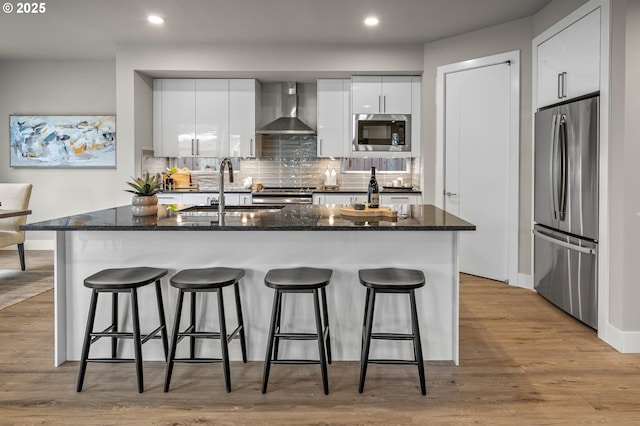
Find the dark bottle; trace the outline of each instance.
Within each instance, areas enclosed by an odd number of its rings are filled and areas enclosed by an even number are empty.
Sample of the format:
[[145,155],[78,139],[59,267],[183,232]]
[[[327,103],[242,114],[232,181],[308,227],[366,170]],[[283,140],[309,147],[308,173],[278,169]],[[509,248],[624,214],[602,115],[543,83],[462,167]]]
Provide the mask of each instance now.
[[376,177],[375,176],[375,167],[371,167],[371,177],[368,186],[368,203],[370,208],[379,208],[379,189]]

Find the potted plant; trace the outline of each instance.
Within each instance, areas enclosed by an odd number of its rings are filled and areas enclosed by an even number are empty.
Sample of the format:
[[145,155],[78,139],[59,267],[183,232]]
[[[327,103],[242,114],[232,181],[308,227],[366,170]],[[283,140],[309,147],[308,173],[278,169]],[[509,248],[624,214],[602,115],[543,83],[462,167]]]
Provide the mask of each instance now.
[[157,215],[157,198],[156,193],[160,191],[162,182],[160,177],[155,175],[151,176],[147,171],[143,177],[133,178],[132,176],[132,181],[126,183],[133,189],[125,190],[126,191],[134,194],[132,201],[132,212],[134,216],[142,216]]

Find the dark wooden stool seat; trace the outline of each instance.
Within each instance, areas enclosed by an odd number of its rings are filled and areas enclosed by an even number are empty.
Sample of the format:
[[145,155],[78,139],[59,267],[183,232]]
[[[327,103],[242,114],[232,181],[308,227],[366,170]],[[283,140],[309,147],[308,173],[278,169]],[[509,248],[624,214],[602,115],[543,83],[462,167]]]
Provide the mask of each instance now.
[[[262,393],[266,393],[271,364],[320,364],[324,392],[326,396],[329,391],[328,384],[327,363],[331,363],[330,331],[329,327],[326,294],[326,287],[329,283],[332,275],[332,269],[327,269],[304,267],[285,269],[275,269],[268,271],[265,277],[265,285],[275,290],[270,328],[265,359]],[[283,332],[280,328],[282,305],[282,297],[284,293],[313,293],[316,329],[316,333]],[[287,340],[318,340],[319,360],[295,359],[282,360],[278,358],[278,350],[280,339]]]
[[[363,392],[368,363],[383,364],[404,365],[409,364],[418,366],[420,385],[422,394],[426,395],[425,375],[415,297],[415,289],[423,287],[425,283],[425,277],[422,271],[417,270],[394,268],[382,268],[359,270],[360,283],[367,288],[366,293],[362,343],[360,383],[359,381],[359,393]],[[410,297],[411,321],[411,333],[373,333],[372,330],[375,300],[378,293],[407,293]],[[414,352],[414,360],[383,359],[369,359],[369,352],[372,339],[387,340],[413,340]]]
[[[81,357],[77,388],[78,393],[82,390],[87,363],[90,362],[125,363],[135,363],[138,389],[140,393],[144,390],[141,345],[152,339],[161,338],[166,360],[168,352],[168,342],[163,301],[160,283],[160,279],[169,272],[165,269],[146,267],[132,267],[128,268],[107,269],[99,271],[84,280],[84,285],[92,289],[92,293]],[[146,335],[141,334],[140,329],[137,289],[155,282],[156,298],[160,326]],[[105,330],[98,332],[93,331],[98,298],[99,293],[112,293],[112,323]],[[118,329],[118,293],[130,293],[131,297],[132,323],[133,332],[123,332]],[[102,337],[111,338],[111,358],[89,358],[90,346]],[[133,339],[134,353],[134,359],[117,357],[117,347],[118,339],[126,339]]]
[[[227,392],[231,392],[230,367],[228,344],[234,339],[239,338],[242,352],[243,362],[247,362],[245,334],[239,287],[239,281],[245,276],[245,270],[241,269],[220,267],[198,269],[188,269],[180,271],[170,279],[170,284],[179,290],[177,302],[176,313],[165,379],[164,391],[168,392],[170,384],[174,362],[191,363],[223,363],[225,386]],[[196,325],[196,294],[200,292],[213,292],[217,293],[219,326],[220,332],[198,331]],[[233,285],[234,290],[238,325],[231,333],[227,333],[227,328],[222,288]],[[220,339],[222,356],[218,358],[195,358],[195,347],[196,339]],[[180,323],[182,312],[182,307],[185,293],[191,293],[190,324],[184,331],[180,331]],[[190,338],[190,358],[175,358],[177,344],[185,337]]]

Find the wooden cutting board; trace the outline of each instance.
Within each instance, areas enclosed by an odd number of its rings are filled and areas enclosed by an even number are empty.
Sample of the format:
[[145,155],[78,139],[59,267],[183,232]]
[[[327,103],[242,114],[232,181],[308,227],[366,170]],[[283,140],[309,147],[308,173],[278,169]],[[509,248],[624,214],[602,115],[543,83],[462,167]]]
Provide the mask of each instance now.
[[340,212],[342,216],[349,217],[359,217],[363,218],[370,217],[380,217],[397,218],[397,211],[385,206],[381,206],[377,208],[369,208],[367,205],[364,210],[355,210],[353,206],[346,206],[340,208]]

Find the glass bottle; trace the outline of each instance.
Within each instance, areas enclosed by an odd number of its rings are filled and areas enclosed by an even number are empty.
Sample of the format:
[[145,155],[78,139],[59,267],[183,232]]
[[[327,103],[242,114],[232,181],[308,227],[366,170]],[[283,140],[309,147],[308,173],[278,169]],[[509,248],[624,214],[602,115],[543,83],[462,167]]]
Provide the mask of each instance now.
[[375,174],[375,166],[371,166],[371,175],[370,180],[368,186],[368,204],[370,208],[379,208],[379,188]]

